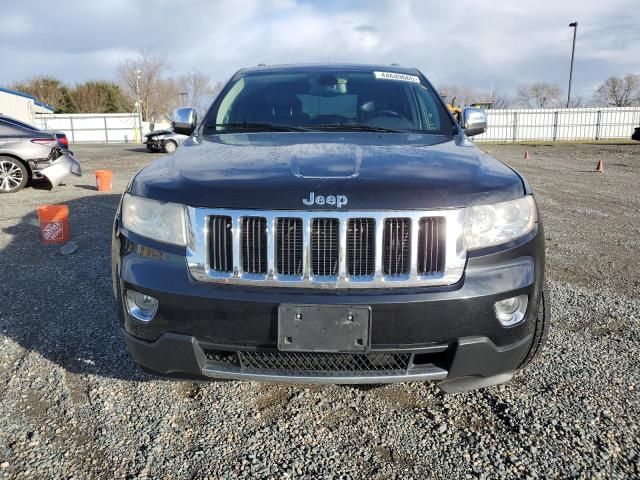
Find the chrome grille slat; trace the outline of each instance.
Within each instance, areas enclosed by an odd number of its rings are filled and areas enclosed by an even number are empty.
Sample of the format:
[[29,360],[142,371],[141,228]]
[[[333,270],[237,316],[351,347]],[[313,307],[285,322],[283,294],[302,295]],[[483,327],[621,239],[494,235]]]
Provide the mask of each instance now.
[[227,216],[211,216],[209,224],[209,245],[211,246],[210,255],[210,263],[212,269],[221,272],[228,272],[232,271],[231,252],[232,247],[231,242],[231,217]]
[[373,275],[375,270],[374,256],[375,254],[375,226],[373,218],[353,218],[348,221],[347,226],[346,252],[348,269],[346,274],[350,277],[368,277]]
[[383,273],[391,277],[408,275],[410,266],[409,262],[410,236],[410,219],[406,218],[387,218],[384,225],[383,248],[384,255],[383,262]]
[[278,218],[276,222],[276,228],[277,230],[275,242],[276,256],[276,273],[284,275],[292,275],[301,276],[303,271],[302,224],[302,219],[289,217],[287,218]]
[[339,220],[332,218],[313,218],[311,226],[312,230],[311,239],[312,244],[311,249],[311,264],[312,262],[311,274],[320,277],[336,277],[338,272],[338,240]]
[[267,220],[263,217],[243,217],[241,229],[242,241],[242,270],[247,273],[254,274],[266,274],[267,270]]
[[462,238],[466,213],[464,209],[428,211],[273,211],[214,209],[188,207],[189,243],[186,250],[186,260],[190,273],[196,280],[237,284],[298,287],[355,288],[408,287],[453,284],[462,278],[467,253]]
[[420,219],[419,230],[418,259],[419,275],[432,275],[442,271],[444,267],[445,246],[443,236],[446,219],[442,217],[430,217]]

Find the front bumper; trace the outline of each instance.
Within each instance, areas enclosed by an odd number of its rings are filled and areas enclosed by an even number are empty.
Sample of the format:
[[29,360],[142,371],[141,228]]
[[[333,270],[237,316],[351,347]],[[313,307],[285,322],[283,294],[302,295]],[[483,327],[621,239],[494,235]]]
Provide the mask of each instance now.
[[34,170],[34,179],[45,179],[54,187],[59,185],[65,178],[71,174],[78,176],[82,176],[81,165],[69,151],[64,151],[61,156],[51,162],[44,168],[40,165],[38,170]]
[[[470,337],[456,340],[452,345],[436,346],[414,353],[380,352],[367,354],[373,358],[396,357],[396,366],[401,367],[398,357],[407,358],[406,368],[390,369],[332,370],[310,369],[310,362],[302,362],[303,369],[293,367],[290,354],[285,354],[289,368],[272,368],[279,363],[273,358],[281,353],[263,352],[263,359],[267,354],[271,360],[261,362],[261,367],[256,367],[256,361],[246,361],[245,357],[255,359],[258,352],[252,351],[249,357],[242,351],[227,351],[211,350],[192,336],[167,333],[154,342],[146,342],[124,331],[126,346],[139,365],[147,370],[158,374],[180,378],[201,376],[225,379],[286,382],[291,383],[356,384],[389,383],[411,381],[438,381],[472,377],[476,381],[499,377],[505,381],[510,379],[519,362],[527,353],[531,343],[531,334],[511,345],[499,348],[487,337]],[[338,362],[342,358],[353,354],[320,354],[327,358],[331,356]],[[314,363],[320,368],[320,360]]]
[[[542,292],[544,265],[544,233],[541,223],[530,234],[508,245],[475,252],[469,256],[462,281],[450,286],[405,289],[337,290],[250,287],[197,282],[190,276],[181,249],[168,247],[119,229],[117,221],[113,241],[114,290],[119,301],[119,314],[127,345],[137,363],[146,369],[163,375],[193,378],[222,378],[312,383],[384,383],[419,380],[442,381],[455,391],[500,383],[509,379],[528,354],[532,344],[537,312]],[[305,305],[368,305],[372,309],[369,356],[400,355],[405,362],[391,369],[367,358],[358,368],[341,369],[340,352],[325,360],[336,368],[326,368],[326,364],[282,363],[288,356],[278,350],[278,306],[282,303]],[[128,288],[154,296],[160,304],[156,317],[149,323],[139,322],[127,313],[121,296]],[[529,295],[529,306],[523,322],[513,327],[502,327],[493,311],[494,302],[522,294]],[[272,359],[258,364],[246,361],[261,356]]]
[[145,142],[147,148],[153,150],[160,150],[164,148],[164,139],[148,138],[147,138]]

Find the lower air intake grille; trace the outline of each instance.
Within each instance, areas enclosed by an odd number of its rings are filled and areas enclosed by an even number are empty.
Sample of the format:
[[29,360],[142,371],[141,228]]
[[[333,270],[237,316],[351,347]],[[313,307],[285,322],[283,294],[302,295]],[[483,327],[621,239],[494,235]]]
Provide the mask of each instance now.
[[338,269],[338,250],[339,246],[338,237],[339,223],[338,219],[332,218],[318,218],[312,220],[311,233],[311,260],[312,274],[316,276],[336,276]]
[[349,276],[373,276],[375,268],[375,223],[373,219],[367,218],[357,218],[348,220],[347,233],[347,266]]
[[231,227],[232,221],[231,217],[225,216],[213,216],[209,218],[210,226],[210,268],[215,271],[224,272],[231,272],[233,267],[232,244],[232,238]]
[[303,230],[302,219],[298,218],[278,218],[276,229],[276,267],[277,273],[284,275],[302,275],[303,247]]
[[392,276],[397,276],[409,274],[410,260],[410,218],[385,218],[383,237],[383,271],[385,275]]
[[430,217],[420,219],[419,228],[418,259],[418,273],[422,275],[429,275],[442,272],[444,270],[445,252],[445,223],[446,219],[443,217]]
[[244,272],[254,274],[262,274],[266,273],[267,263],[266,219],[263,217],[242,217],[242,264]]
[[206,357],[208,361],[218,363],[228,364],[230,365],[239,366],[239,362],[238,360],[237,353],[232,351],[208,350],[204,351]]
[[286,371],[292,373],[322,373],[326,374],[368,372],[373,372],[395,374],[406,372],[409,364],[410,353],[377,353],[359,354],[337,353],[301,352],[285,352],[273,351],[271,352],[239,352],[240,359],[243,370],[271,370]]

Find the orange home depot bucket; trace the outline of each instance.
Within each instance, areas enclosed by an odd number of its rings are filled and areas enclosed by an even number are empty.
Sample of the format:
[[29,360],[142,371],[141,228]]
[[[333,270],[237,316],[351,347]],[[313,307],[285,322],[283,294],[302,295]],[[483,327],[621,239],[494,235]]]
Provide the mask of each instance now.
[[96,170],[95,174],[96,176],[96,186],[98,191],[111,191],[112,187],[112,171],[108,170]]
[[45,205],[37,208],[37,212],[40,226],[40,232],[43,243],[48,244],[63,243],[68,241],[70,232],[68,219],[69,211],[67,205]]

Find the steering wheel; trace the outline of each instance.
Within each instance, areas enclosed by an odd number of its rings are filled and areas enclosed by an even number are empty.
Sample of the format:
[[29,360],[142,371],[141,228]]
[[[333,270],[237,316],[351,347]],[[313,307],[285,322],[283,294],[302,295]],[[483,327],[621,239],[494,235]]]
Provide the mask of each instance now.
[[367,118],[370,120],[378,118],[397,118],[407,122],[406,118],[397,112],[390,110],[380,110],[375,112],[374,112]]

